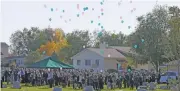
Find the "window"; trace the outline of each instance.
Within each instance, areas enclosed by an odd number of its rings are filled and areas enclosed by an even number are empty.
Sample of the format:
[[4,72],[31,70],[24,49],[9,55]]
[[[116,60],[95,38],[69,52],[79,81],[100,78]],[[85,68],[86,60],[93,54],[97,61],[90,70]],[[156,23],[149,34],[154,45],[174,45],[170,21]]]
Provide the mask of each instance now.
[[86,66],[90,66],[91,64],[91,60],[85,60],[85,64]]
[[77,65],[80,65],[81,64],[81,60],[77,60]]
[[99,66],[99,60],[95,60],[95,62],[96,66]]

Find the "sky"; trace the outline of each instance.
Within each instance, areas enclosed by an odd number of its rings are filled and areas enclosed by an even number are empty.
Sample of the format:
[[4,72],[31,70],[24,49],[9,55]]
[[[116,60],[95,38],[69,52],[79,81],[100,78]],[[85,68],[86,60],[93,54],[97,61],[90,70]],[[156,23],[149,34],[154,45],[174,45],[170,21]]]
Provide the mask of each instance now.
[[[48,28],[49,26],[52,28],[61,28],[63,29],[65,33],[67,33],[71,32],[76,29],[93,31],[96,29],[100,30],[104,29],[107,31],[117,32],[115,33],[121,32],[127,35],[135,31],[135,28],[137,25],[136,17],[147,14],[149,12],[151,12],[155,5],[179,6],[180,8],[180,0],[2,0],[0,6],[0,38],[0,42],[5,42],[10,45],[10,38],[11,34],[18,30],[22,30],[23,28],[38,27],[41,29]],[[88,7],[88,10],[83,11],[85,7]],[[53,11],[50,11],[52,7]],[[51,17],[51,21],[49,20]],[[98,25],[100,22],[100,26]],[[100,3],[103,2],[102,4]]]

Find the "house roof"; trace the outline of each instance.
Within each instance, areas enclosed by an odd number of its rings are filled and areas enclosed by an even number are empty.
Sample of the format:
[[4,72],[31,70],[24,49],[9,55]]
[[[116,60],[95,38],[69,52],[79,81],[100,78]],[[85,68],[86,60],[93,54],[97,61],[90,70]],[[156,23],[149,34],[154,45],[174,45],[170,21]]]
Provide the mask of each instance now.
[[114,46],[110,46],[110,48],[113,48],[123,52],[129,53],[132,52],[131,47],[126,47]]
[[1,42],[1,46],[8,46],[9,48],[9,45],[4,42]]
[[100,55],[101,56],[103,56],[105,58],[109,58],[108,55],[110,55],[110,58],[119,58],[123,59],[127,58],[115,49],[110,48],[106,49],[92,48],[87,48],[87,49]]

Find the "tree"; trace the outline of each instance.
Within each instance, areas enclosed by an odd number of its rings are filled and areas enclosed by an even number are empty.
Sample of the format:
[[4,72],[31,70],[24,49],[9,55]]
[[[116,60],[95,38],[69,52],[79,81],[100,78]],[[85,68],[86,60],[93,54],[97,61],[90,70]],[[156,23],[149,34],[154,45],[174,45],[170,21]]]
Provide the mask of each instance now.
[[54,33],[51,33],[53,34],[48,36],[54,36],[49,38],[51,39],[44,45],[41,45],[39,49],[37,50],[41,53],[45,52],[46,55],[51,56],[54,52],[57,53],[63,48],[67,46],[68,46],[68,44],[65,38],[64,37],[61,29],[55,29]]
[[172,15],[170,20],[169,21],[170,27],[171,27],[169,32],[169,36],[172,50],[174,57],[173,57],[175,60],[180,59],[180,9],[176,6],[172,6],[174,7],[169,7],[169,11],[171,15]]
[[28,65],[32,64],[36,62],[37,62],[43,58],[43,56],[37,51],[33,51],[31,52],[26,56],[25,60],[25,64]]
[[24,28],[23,31],[18,30],[14,33],[11,35],[10,40],[11,44],[10,47],[12,48],[10,48],[13,54],[20,55],[26,55],[31,51],[32,51],[30,47],[29,47],[36,38],[38,34],[39,36],[40,30],[36,27],[32,27],[32,28],[28,30],[27,28]]
[[99,47],[99,44],[105,42],[110,46],[125,46],[126,44],[126,36],[122,33],[120,32],[116,34],[117,33],[113,33],[109,31],[102,31],[102,35],[100,37],[98,34],[99,32],[94,31],[94,36],[96,40],[95,41],[95,47]]
[[[140,16],[137,20],[138,20],[139,24],[137,27],[136,31],[133,35],[132,38],[134,39],[132,43],[132,46],[137,53],[148,59],[147,61],[149,61],[153,64],[157,71],[158,71],[158,66],[164,62],[165,61],[163,57],[163,56],[168,55],[172,55],[170,47],[170,44],[168,40],[167,33],[169,29],[169,25],[168,22],[169,18],[167,10],[165,6],[156,6],[153,10],[153,11],[144,16]],[[165,59],[167,59],[166,57]],[[142,41],[143,40],[145,41]]]
[[72,31],[72,33],[67,33],[66,36],[67,41],[69,45],[70,46],[68,46],[64,48],[56,54],[62,59],[60,60],[65,60],[67,62],[72,63],[72,62],[70,58],[76,54],[84,49],[83,46],[87,48],[92,46],[91,45],[91,43],[90,45],[91,41],[89,31],[85,30],[87,31],[83,30],[74,30],[76,31]]

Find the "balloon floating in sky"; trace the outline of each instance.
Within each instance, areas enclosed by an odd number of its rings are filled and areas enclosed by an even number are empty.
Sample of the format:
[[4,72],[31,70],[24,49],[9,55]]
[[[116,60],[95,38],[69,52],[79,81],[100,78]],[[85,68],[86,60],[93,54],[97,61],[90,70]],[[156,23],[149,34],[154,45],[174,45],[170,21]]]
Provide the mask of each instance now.
[[91,9],[94,11],[94,8]]
[[46,54],[46,51],[43,51],[43,55]]
[[44,4],[44,8],[47,8],[46,4],[45,6]]
[[122,16],[120,16],[120,19],[122,19]]
[[66,19],[65,22],[66,23],[67,23]]
[[142,44],[144,41],[144,39],[141,39]]
[[91,23],[93,23],[93,20],[91,20]]
[[102,7],[101,12],[103,12],[103,8]]
[[131,27],[132,26],[128,26],[129,30]]
[[51,11],[53,11],[53,8],[51,8]]
[[98,20],[100,17],[101,16],[98,16]]
[[101,15],[104,15],[104,13],[101,13]]
[[88,7],[84,7],[83,9],[84,11],[88,10]]
[[98,23],[98,27],[99,26],[102,24]]
[[79,14],[77,14],[77,17],[79,17]]
[[134,48],[137,48],[139,46],[135,45],[134,44]]
[[103,5],[103,2],[100,2],[101,5]]
[[49,18],[49,22],[50,21],[53,19]]
[[101,37],[102,36],[102,32],[99,32],[98,35],[98,37]]
[[66,10],[62,10],[63,14],[65,11]]
[[103,26],[100,27],[103,29]]
[[132,3],[132,0],[129,2]]
[[77,4],[77,9],[79,9],[79,4]]
[[123,19],[121,22],[122,23],[124,23]]

